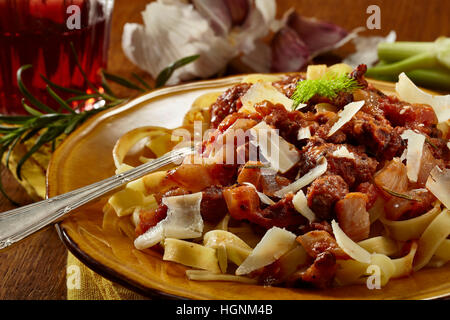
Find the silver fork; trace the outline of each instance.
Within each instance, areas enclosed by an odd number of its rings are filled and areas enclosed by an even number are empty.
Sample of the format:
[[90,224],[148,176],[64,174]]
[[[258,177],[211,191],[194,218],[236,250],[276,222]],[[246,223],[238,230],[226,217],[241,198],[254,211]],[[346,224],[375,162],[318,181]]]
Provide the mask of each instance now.
[[58,196],[5,212],[0,213],[0,250],[4,249],[17,242],[29,236],[47,226],[62,219],[75,209],[106,194],[111,191],[169,164],[180,160],[186,156],[193,153],[194,147],[185,147],[170,152],[161,157],[146,163],[128,171],[84,187],[72,191]]

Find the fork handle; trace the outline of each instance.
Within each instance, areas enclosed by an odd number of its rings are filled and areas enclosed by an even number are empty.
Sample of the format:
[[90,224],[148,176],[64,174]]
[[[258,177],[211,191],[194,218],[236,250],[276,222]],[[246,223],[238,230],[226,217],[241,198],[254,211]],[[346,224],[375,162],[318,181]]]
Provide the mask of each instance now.
[[172,151],[157,159],[148,162],[128,171],[84,187],[72,191],[58,196],[15,209],[6,212],[0,213],[0,250],[4,249],[17,242],[29,236],[47,226],[62,219],[75,209],[85,204],[98,198],[107,193],[143,176],[169,164],[177,161],[192,153],[194,148],[187,147]]

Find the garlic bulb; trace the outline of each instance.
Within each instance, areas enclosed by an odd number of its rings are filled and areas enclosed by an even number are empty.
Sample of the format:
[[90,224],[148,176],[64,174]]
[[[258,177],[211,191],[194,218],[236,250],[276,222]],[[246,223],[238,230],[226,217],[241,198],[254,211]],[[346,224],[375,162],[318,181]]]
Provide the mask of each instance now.
[[[207,78],[221,71],[231,59],[239,55],[248,53],[256,49],[255,41],[267,35],[275,18],[276,7],[275,0],[263,0],[215,1],[197,0],[192,4],[179,0],[158,0],[147,5],[142,14],[144,24],[129,23],[125,24],[122,39],[122,47],[127,57],[135,64],[148,72],[154,77],[165,67],[182,58],[191,55],[199,54],[200,58],[193,63],[176,70],[168,84],[174,84],[184,80],[196,78]],[[248,3],[248,10],[235,10]],[[240,16],[244,16],[243,23],[235,19]],[[233,17],[235,21],[239,25],[233,25]]]

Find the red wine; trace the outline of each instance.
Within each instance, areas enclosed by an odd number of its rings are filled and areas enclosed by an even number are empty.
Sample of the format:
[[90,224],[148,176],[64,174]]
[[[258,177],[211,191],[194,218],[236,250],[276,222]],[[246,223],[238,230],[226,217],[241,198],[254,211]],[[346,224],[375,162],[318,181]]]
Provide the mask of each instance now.
[[[99,74],[100,68],[106,68],[109,39],[110,15],[112,7],[112,0],[101,1],[107,4],[108,8],[96,1],[80,0],[0,0],[0,113],[9,114],[25,114],[21,101],[23,97],[18,88],[16,74],[20,67],[29,63],[34,67],[23,72],[24,83],[27,87],[37,98],[53,108],[57,109],[58,105],[48,95],[46,89],[46,83],[41,79],[40,74],[59,85],[89,92],[83,76],[77,67],[75,56],[72,51],[71,44],[72,42],[81,65],[88,78],[94,85],[99,86],[101,81]],[[75,11],[67,9],[72,5],[77,5],[78,20],[73,19]],[[69,98],[68,94],[61,91],[55,90],[64,98]],[[71,17],[78,25],[71,24],[67,22]]]

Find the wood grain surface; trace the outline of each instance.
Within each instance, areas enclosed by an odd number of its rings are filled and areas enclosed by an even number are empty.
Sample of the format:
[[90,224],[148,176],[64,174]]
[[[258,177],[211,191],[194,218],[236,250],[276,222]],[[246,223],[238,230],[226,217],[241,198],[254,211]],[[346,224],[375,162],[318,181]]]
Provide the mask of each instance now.
[[[442,35],[450,36],[450,23],[448,16],[450,9],[450,1],[434,0],[278,0],[279,14],[292,7],[305,16],[312,16],[338,24],[345,28],[350,29],[361,26],[365,26],[368,15],[365,11],[369,5],[378,5],[381,10],[381,30],[367,30],[364,35],[385,35],[391,30],[396,30],[399,40],[420,41],[431,41]],[[67,251],[59,240],[52,226],[18,244],[5,252],[0,253],[0,299],[66,299],[65,277]],[[116,0],[112,23],[108,71],[125,76],[135,72],[149,79],[149,77],[126,59],[121,48],[121,36],[124,23],[129,22],[141,22],[140,14],[149,0]],[[9,194],[22,204],[30,203],[30,199],[6,169],[2,168],[1,175],[5,187]],[[6,200],[0,196],[0,212],[15,208]]]

